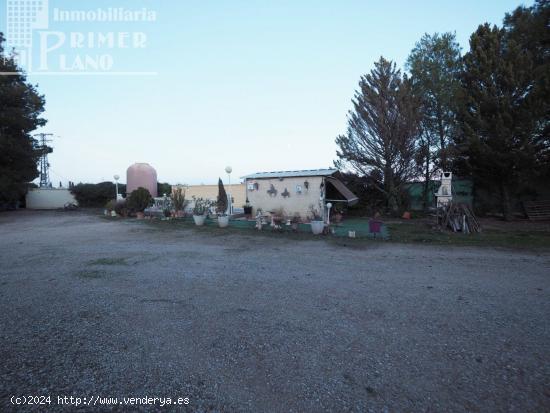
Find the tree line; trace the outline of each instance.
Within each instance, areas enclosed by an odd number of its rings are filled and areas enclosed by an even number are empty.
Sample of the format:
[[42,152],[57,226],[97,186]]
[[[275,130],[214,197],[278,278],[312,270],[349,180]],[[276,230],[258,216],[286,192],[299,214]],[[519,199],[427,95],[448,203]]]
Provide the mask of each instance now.
[[543,182],[550,177],[550,141],[549,136],[550,92],[550,1],[537,0],[532,7],[519,7],[505,16],[502,27],[481,24],[469,39],[470,50],[463,55],[453,33],[425,34],[416,44],[407,59],[404,73],[391,61],[381,56],[370,72],[362,77],[352,102],[354,108],[349,112],[347,132],[336,138],[337,150],[336,167],[357,174],[382,195],[389,211],[397,213],[404,200],[405,185],[412,180],[424,180],[424,206],[428,207],[430,199],[429,182],[438,172],[451,171],[473,180],[476,186],[484,189],[500,200],[501,211],[506,219],[511,219],[515,197],[533,182]]
[[32,133],[37,128],[46,125],[46,120],[40,116],[44,110],[44,97],[38,93],[35,86],[28,83],[25,75],[17,66],[13,56],[6,56],[4,52],[4,37],[0,32],[0,72],[13,73],[12,75],[0,75],[0,209],[4,206],[18,201],[26,194],[28,183],[38,177],[37,163],[44,149],[39,147],[38,142],[33,138]]
[[[386,208],[395,214],[404,205],[405,185],[412,180],[424,180],[424,204],[427,208],[431,200],[430,181],[438,172],[451,170],[460,176],[471,178],[477,187],[483,188],[499,200],[504,218],[511,218],[516,197],[534,182],[546,183],[550,175],[549,101],[550,75],[550,0],[537,0],[532,7],[519,7],[505,16],[501,27],[482,24],[470,37],[470,50],[463,56],[453,33],[424,35],[417,43],[407,59],[404,73],[391,61],[381,57],[369,73],[361,77],[348,118],[347,132],[336,138],[337,148],[336,166],[343,171],[353,172],[367,182],[369,189],[381,194]],[[3,52],[4,37],[0,32],[0,72],[10,72],[16,75],[0,76],[0,206],[15,202],[25,195],[29,183],[38,176],[37,161],[45,148],[40,148],[31,133],[47,123],[42,116],[45,100],[17,66],[13,57]],[[104,189],[80,186],[75,191],[88,203],[100,203]]]

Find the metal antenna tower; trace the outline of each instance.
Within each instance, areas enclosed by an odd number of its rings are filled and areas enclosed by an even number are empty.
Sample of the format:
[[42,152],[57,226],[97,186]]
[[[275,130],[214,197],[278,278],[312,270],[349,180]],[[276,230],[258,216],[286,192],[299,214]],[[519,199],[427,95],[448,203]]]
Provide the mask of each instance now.
[[44,188],[46,187],[50,187],[49,172],[49,166],[47,155],[53,151],[47,144],[53,141],[47,138],[54,135],[50,133],[40,133],[35,135],[34,135],[39,141],[37,148],[41,153],[39,161],[40,167],[40,187]]

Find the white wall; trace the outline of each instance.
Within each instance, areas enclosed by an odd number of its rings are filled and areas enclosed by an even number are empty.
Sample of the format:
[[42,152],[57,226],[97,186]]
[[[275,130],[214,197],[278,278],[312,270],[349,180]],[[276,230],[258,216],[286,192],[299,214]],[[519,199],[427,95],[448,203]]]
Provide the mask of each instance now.
[[77,201],[68,189],[58,188],[38,188],[29,190],[26,196],[26,207],[29,209],[54,209],[63,208],[66,203],[69,202],[77,204]]
[[[288,177],[281,180],[277,178],[249,179],[246,182],[246,193],[250,203],[253,208],[253,214],[257,214],[257,209],[261,208],[264,213],[276,210],[280,208],[284,209],[285,215],[290,216],[298,214],[305,219],[310,213],[310,206],[313,205],[319,212],[323,213],[320,206],[320,198],[322,194],[320,186],[324,179],[319,176],[310,176],[308,177]],[[277,195],[270,195],[267,191],[271,188],[271,184],[276,189]],[[248,184],[253,184],[258,183],[258,189],[252,190],[248,189]],[[290,195],[286,198],[281,195],[286,189]],[[298,185],[302,187],[302,192],[298,193],[296,189]],[[308,189],[305,188],[305,181],[309,182]]]

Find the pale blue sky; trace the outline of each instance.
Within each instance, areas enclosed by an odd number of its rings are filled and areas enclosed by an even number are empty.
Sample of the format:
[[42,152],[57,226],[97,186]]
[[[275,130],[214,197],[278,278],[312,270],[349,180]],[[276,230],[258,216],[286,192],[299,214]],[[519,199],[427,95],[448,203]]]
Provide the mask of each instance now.
[[[360,76],[369,71],[381,54],[402,67],[408,54],[423,33],[454,31],[463,49],[467,51],[469,35],[483,22],[501,24],[504,13],[523,3],[516,0],[482,1],[476,0],[448,1],[242,1],[129,1],[119,0],[78,2],[65,0],[50,0],[50,8],[94,10],[99,7],[148,8],[157,12],[157,21],[152,23],[50,23],[50,30],[71,31],[144,31],[149,38],[146,50],[109,50],[115,60],[115,69],[127,71],[156,71],[157,76],[30,76],[46,97],[47,131],[57,135],[51,157],[52,181],[97,182],[110,179],[116,172],[125,178],[125,169],[134,162],[149,162],[157,169],[159,180],[174,183],[214,183],[219,175],[225,178],[224,167],[229,164],[233,167],[232,181],[240,176],[258,171],[319,168],[331,166],[335,156],[334,138],[346,130],[346,115]],[[4,30],[5,18],[2,14],[0,29]],[[94,50],[82,53],[98,54]]]

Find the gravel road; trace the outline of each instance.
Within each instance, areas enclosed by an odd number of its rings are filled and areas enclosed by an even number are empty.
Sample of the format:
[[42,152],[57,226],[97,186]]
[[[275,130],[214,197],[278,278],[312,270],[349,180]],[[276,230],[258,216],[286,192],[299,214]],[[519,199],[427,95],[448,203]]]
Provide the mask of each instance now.
[[[57,396],[94,397],[189,397],[188,406],[82,406],[79,411],[350,412],[550,412],[550,253],[374,243],[351,247],[320,241],[296,241],[235,231],[164,230],[135,220],[111,221],[83,212],[15,212],[0,213],[0,411],[70,411],[75,407],[57,405]],[[10,401],[11,395],[51,395],[50,406],[13,406]]]

